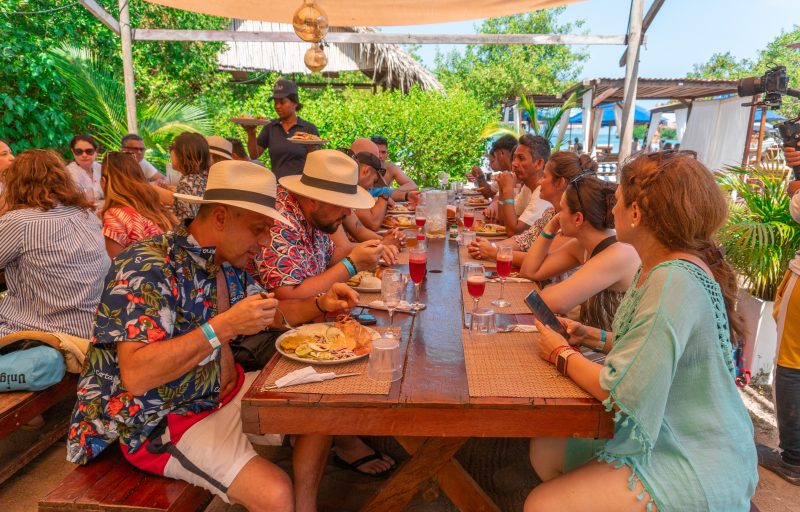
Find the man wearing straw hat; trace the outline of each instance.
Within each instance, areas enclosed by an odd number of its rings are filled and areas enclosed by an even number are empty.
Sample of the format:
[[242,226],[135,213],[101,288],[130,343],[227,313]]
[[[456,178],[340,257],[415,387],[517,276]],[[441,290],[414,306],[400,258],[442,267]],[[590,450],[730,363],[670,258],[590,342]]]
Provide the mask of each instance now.
[[275,208],[276,184],[273,173],[253,163],[229,160],[211,166],[204,197],[176,195],[178,199],[201,205],[196,218],[172,232],[133,244],[117,256],[110,270],[95,320],[94,337],[78,387],[78,397],[68,436],[68,461],[86,463],[118,439],[125,458],[140,469],[199,485],[229,502],[240,503],[250,510],[315,511],[317,491],[331,442],[329,436],[299,436],[294,447],[294,497],[289,476],[272,463],[257,456],[242,428],[239,402],[258,372],[245,373],[235,362],[229,344],[235,337],[259,333],[272,325],[297,324],[313,319],[319,312],[351,307],[359,296],[344,285],[335,285],[319,298],[281,303],[281,321],[275,321],[278,301],[258,287],[244,269],[262,245],[268,243],[273,221],[288,222]]
[[258,273],[263,284],[281,299],[311,297],[328,289],[333,283],[346,281],[360,271],[374,268],[382,256],[390,263],[395,260],[397,248],[383,245],[380,240],[369,240],[359,244],[351,244],[340,227],[343,220],[353,210],[372,208],[376,200],[358,184],[358,163],[338,150],[318,150],[308,155],[302,175],[286,176],[279,180],[281,187],[278,192],[278,208],[289,222],[276,224],[272,229],[271,243],[263,248],[258,266]]

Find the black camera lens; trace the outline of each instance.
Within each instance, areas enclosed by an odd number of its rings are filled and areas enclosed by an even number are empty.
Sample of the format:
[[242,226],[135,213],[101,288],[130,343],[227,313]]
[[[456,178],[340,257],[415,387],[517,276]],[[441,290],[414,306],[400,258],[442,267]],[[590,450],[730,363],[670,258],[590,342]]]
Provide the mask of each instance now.
[[761,77],[747,77],[739,80],[737,87],[738,96],[751,96],[764,93],[765,91],[764,85]]

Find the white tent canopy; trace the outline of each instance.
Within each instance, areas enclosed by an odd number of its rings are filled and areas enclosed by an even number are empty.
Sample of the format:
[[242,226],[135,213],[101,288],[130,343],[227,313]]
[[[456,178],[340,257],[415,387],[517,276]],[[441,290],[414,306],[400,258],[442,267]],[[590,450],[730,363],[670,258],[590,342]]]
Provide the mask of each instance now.
[[[507,15],[564,5],[583,0],[378,0],[342,1],[338,0],[317,0],[317,4],[326,12],[331,26],[394,26],[438,23],[485,18]],[[294,12],[303,4],[303,0],[276,1],[264,0],[218,0],[208,1],[186,0],[146,0],[153,3],[184,10],[231,18],[291,23]]]
[[742,107],[742,99],[737,97],[723,99],[694,102],[681,143],[681,149],[697,151],[699,160],[712,170],[718,170],[727,165],[735,165],[740,164],[745,143],[749,143],[747,136],[749,109]]

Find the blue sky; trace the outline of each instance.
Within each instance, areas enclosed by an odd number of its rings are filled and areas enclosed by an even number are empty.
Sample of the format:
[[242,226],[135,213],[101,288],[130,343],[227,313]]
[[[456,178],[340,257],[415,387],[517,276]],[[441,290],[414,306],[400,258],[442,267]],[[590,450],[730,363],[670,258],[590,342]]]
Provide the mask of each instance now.
[[[783,30],[788,31],[800,23],[800,0],[667,0],[647,33],[647,42],[642,51],[639,72],[641,78],[668,78],[681,77],[691,70],[693,64],[706,62],[713,53],[729,51],[739,58],[756,58],[757,52]],[[589,0],[568,5],[559,19],[563,21],[586,20],[585,28],[593,35],[619,35],[625,33],[630,5],[627,0]],[[617,65],[624,50],[623,46],[589,46],[590,57],[581,72],[582,78],[609,77],[624,77],[624,69]],[[383,32],[408,33],[438,33],[455,34],[476,32],[481,20],[454,23],[382,28]],[[425,64],[432,68],[437,48],[444,52],[464,46],[434,45],[423,45],[420,52]],[[645,0],[645,12],[652,1]]]

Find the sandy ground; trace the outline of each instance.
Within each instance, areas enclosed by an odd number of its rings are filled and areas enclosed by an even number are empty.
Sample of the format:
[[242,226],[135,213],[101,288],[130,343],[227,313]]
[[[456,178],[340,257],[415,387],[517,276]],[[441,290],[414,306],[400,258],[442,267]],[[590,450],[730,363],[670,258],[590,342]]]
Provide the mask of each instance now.
[[[524,498],[537,481],[530,468],[527,458],[527,445],[526,440],[477,439],[469,442],[458,454],[458,459],[504,511],[520,511]],[[55,486],[74,466],[65,460],[64,442],[58,442],[0,487],[0,509],[4,512],[35,512],[37,500]],[[365,477],[328,465],[320,495],[320,512],[337,512],[355,510],[383,481]],[[800,487],[790,485],[769,471],[759,468],[760,479],[754,502],[762,512],[800,512]],[[775,447],[778,441],[770,401],[755,390],[747,390],[742,396],[754,420],[756,441]],[[456,510],[439,490],[433,485],[414,500],[408,510],[415,512],[448,512]],[[0,443],[0,460],[13,456],[14,449],[34,439],[35,433],[17,432]],[[289,469],[290,454],[287,448],[265,448],[262,453],[285,469]],[[401,460],[404,452],[390,439],[373,439],[373,444]],[[208,512],[226,512],[243,510],[239,507],[229,506],[216,497],[207,509]]]

